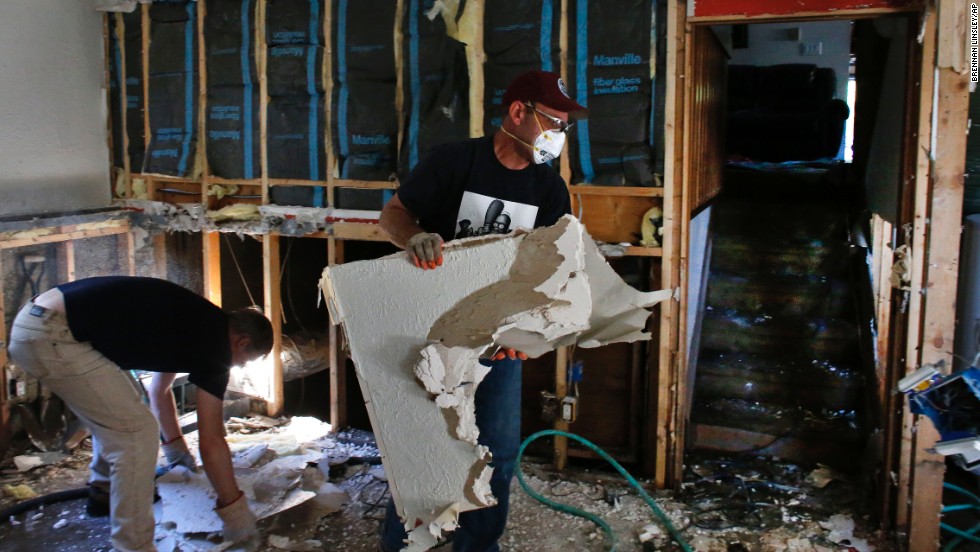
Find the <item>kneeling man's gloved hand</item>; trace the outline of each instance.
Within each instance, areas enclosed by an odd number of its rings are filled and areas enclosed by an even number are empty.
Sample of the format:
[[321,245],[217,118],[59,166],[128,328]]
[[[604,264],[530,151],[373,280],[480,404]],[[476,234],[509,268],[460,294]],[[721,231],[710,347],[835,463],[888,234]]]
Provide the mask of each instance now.
[[241,542],[257,535],[256,517],[249,507],[245,494],[243,492],[236,500],[226,506],[214,509],[223,522],[223,533],[224,541],[234,543]]
[[434,269],[438,266],[441,266],[443,261],[442,252],[442,247],[443,241],[440,235],[433,233],[421,232],[411,237],[408,241],[405,248],[416,266],[425,269]]
[[171,466],[182,465],[193,471],[197,471],[198,467],[197,463],[193,455],[191,454],[184,438],[181,436],[162,445],[162,449],[169,465]]

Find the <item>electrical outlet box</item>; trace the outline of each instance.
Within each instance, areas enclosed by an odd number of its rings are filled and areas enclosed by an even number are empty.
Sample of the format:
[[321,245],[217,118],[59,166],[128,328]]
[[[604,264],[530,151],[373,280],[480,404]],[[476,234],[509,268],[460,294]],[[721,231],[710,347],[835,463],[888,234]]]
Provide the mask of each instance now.
[[566,397],[561,400],[561,419],[564,421],[569,423],[574,422],[577,416],[577,397]]
[[806,56],[813,56],[822,55],[822,42],[811,42],[807,43],[801,43],[801,55]]

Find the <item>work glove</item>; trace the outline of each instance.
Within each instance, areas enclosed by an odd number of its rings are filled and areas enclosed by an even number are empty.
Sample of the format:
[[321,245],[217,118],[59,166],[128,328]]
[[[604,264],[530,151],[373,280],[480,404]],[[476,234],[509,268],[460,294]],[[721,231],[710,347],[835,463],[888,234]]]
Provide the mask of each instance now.
[[190,452],[183,436],[177,438],[162,445],[162,449],[166,458],[169,467],[173,467],[181,464],[192,471],[198,471],[198,466],[194,457]]
[[225,542],[236,543],[249,539],[257,534],[256,517],[249,506],[243,491],[236,500],[226,506],[215,509],[216,514],[220,517],[223,523],[223,537]]
[[421,232],[411,237],[408,241],[405,249],[412,258],[415,265],[423,269],[434,269],[438,266],[441,266],[443,261],[442,252],[442,237],[434,233]]

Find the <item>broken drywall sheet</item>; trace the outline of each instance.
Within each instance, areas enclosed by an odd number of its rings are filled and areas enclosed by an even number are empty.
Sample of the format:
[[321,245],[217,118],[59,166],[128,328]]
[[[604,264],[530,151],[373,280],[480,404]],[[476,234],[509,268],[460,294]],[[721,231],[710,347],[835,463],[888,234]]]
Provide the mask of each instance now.
[[643,330],[652,305],[671,296],[670,290],[643,294],[627,286],[604,260],[579,221],[568,215],[552,226],[517,235],[472,238],[446,244],[443,268],[424,272],[405,260],[404,254],[327,268],[320,283],[334,320],[343,324],[398,511],[411,533],[409,550],[424,550],[434,545],[443,532],[454,529],[457,514],[496,503],[489,490],[489,452],[478,444],[472,395],[488,370],[477,361],[493,344],[519,349],[534,357],[576,341],[588,346],[650,338]]
[[[244,492],[255,515],[259,519],[271,516],[300,504],[314,497],[316,493],[301,488],[303,470],[309,462],[317,462],[322,456],[322,452],[306,452],[276,459],[258,469],[236,469],[236,480]],[[222,531],[222,522],[214,511],[216,495],[204,472],[194,472],[178,467],[158,479],[158,492],[162,498],[163,512],[162,523],[175,525],[178,533],[208,533]]]

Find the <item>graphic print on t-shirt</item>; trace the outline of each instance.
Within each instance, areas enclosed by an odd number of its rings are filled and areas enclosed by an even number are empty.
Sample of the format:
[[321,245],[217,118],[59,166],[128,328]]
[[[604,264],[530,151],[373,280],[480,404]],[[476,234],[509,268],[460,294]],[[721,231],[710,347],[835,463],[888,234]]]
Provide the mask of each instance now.
[[467,191],[463,195],[457,217],[457,223],[454,238],[507,233],[519,227],[532,230],[536,221],[538,206],[503,200]]

